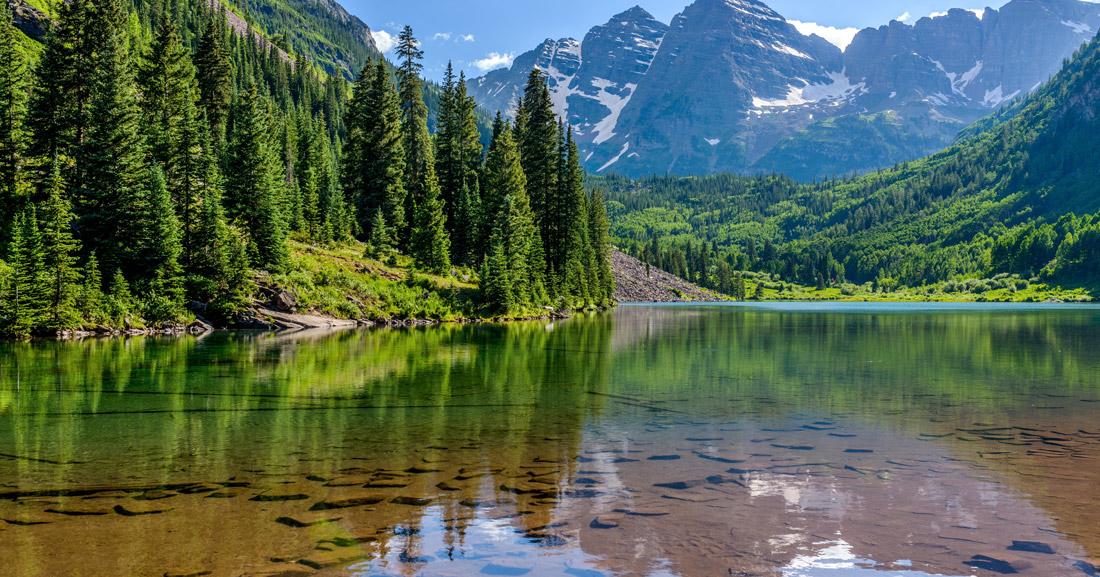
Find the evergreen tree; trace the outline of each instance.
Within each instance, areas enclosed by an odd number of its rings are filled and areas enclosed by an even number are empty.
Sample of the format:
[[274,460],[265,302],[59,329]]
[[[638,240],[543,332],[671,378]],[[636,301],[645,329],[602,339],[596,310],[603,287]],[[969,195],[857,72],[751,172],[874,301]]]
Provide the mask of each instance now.
[[570,127],[563,140],[564,153],[561,157],[557,188],[553,200],[547,203],[556,223],[547,227],[556,250],[551,254],[548,244],[548,256],[552,269],[560,271],[561,278],[559,284],[562,296],[573,301],[577,305],[598,300],[590,289],[591,272],[595,267],[588,226],[589,216],[578,149]]
[[554,111],[545,75],[537,68],[530,73],[523,97],[517,112],[516,135],[524,171],[527,177],[527,191],[535,216],[540,225],[543,243],[548,247],[553,239],[555,226],[561,216],[547,212],[548,203],[559,187],[557,182],[560,153],[560,138],[559,121]]
[[408,250],[420,267],[436,272],[445,272],[450,266],[450,243],[446,228],[446,217],[436,174],[432,142],[427,126],[428,110],[423,99],[423,85],[419,75],[422,68],[420,61],[423,55],[410,27],[406,26],[399,36],[397,52],[401,60],[399,69],[400,93],[402,112],[402,129],[405,158],[405,181],[409,199],[406,203],[406,212],[412,215],[412,229],[409,235]]
[[370,236],[367,243],[365,256],[373,259],[387,261],[392,254],[392,240],[386,227],[385,219],[381,209],[376,210],[374,219],[372,219]]
[[180,263],[185,271],[189,271],[193,260],[196,245],[202,241],[198,231],[203,199],[209,189],[221,186],[221,177],[217,167],[217,161],[205,119],[195,115],[203,113],[192,106],[186,108],[178,132],[178,137],[173,144],[172,160],[165,169],[167,184],[180,225],[181,254]]
[[[486,220],[490,223],[489,252],[483,274],[487,275],[488,283],[483,286],[483,299],[505,311],[519,305],[530,306],[546,302],[543,272],[544,260],[541,242],[526,193],[526,182],[516,144],[509,129],[504,128],[499,133],[487,157],[485,171],[485,188],[494,200],[494,211],[486,213]],[[507,263],[495,262],[502,254]],[[508,297],[503,301],[494,301],[502,296]],[[501,286],[508,290],[500,291]]]
[[384,60],[379,59],[376,63],[366,65],[356,82],[352,100],[349,104],[345,123],[348,131],[347,144],[344,151],[343,178],[345,193],[354,206],[359,230],[364,234],[370,234],[371,219],[378,210],[382,210],[391,236],[396,242],[407,228],[405,176],[405,156],[401,124],[402,118],[400,99]]
[[306,233],[309,238],[316,240],[324,240],[321,233],[322,223],[320,204],[321,189],[325,184],[325,177],[322,167],[321,149],[322,141],[327,139],[323,126],[312,118],[307,118],[303,120],[299,141],[299,148],[297,169],[300,203],[300,224],[299,229]]
[[67,180],[77,200],[76,207],[82,239],[87,248],[96,251],[103,265],[112,270],[122,269],[132,275],[148,272],[137,263],[133,239],[140,235],[145,224],[134,216],[134,211],[146,196],[147,176],[145,149],[140,130],[140,116],[130,60],[127,48],[126,13],[120,0],[104,0],[96,17],[96,26],[104,37],[92,74],[94,88],[90,104],[91,116],[94,120],[80,149],[81,169],[75,172],[83,177],[75,182]]
[[195,58],[198,85],[201,93],[201,103],[210,126],[212,142],[218,147],[225,141],[227,120],[232,95],[231,66],[226,44],[227,27],[225,23],[225,10],[224,5],[219,14],[211,14],[205,19]]
[[84,267],[83,276],[83,282],[79,289],[78,296],[77,309],[83,320],[83,326],[92,326],[109,322],[105,309],[106,305],[102,278],[96,254],[92,252],[88,257]]
[[278,272],[286,265],[289,256],[286,244],[287,226],[281,207],[282,176],[277,155],[272,147],[268,131],[269,119],[256,87],[252,85],[239,99],[234,106],[232,128],[227,150],[228,160],[226,174],[226,209],[231,219],[250,235],[250,259],[255,266]]
[[176,155],[179,151],[180,131],[187,129],[187,120],[196,117],[194,110],[197,88],[194,69],[188,51],[184,48],[175,23],[169,15],[163,13],[159,18],[149,53],[144,58],[138,74],[138,80],[141,91],[146,139],[152,157],[159,162],[167,174],[172,174],[175,170]]
[[480,192],[479,175],[483,152],[476,117],[476,103],[468,95],[464,76],[455,77],[452,68],[448,65],[440,106],[438,126],[436,137],[436,165],[445,206],[447,210],[446,217],[452,240],[452,259],[461,264],[472,264],[480,255],[476,249],[478,231],[481,226],[479,219]]
[[98,53],[104,42],[114,42],[115,23],[105,22],[101,13],[109,11],[110,6],[103,6],[98,11],[91,0],[73,0],[58,4],[56,18],[46,40],[44,52],[35,70],[34,90],[31,96],[27,123],[31,133],[29,155],[37,159],[40,166],[39,180],[44,183],[49,181],[52,158],[62,160],[63,176],[71,190],[78,191],[83,189],[81,150],[94,116],[92,109],[93,86],[100,75]]
[[499,227],[494,227],[493,236],[490,242],[490,248],[482,266],[479,285],[482,301],[492,312],[506,313],[515,307],[515,303],[511,283],[511,278],[503,234],[503,230]]
[[20,184],[25,144],[24,117],[26,113],[25,98],[25,73],[23,56],[17,45],[17,34],[8,2],[4,2],[0,10],[0,251],[5,247],[10,238],[14,217],[18,211],[22,195]]
[[[597,273],[595,277],[596,284],[591,291],[593,301],[601,306],[610,306],[614,302],[615,281],[611,265],[612,249],[609,227],[609,222],[603,190],[595,189],[588,200],[588,232],[590,236],[590,244]],[[647,277],[649,266],[647,263]]]
[[42,270],[46,306],[44,312],[43,327],[53,331],[65,330],[79,326],[81,317],[77,305],[80,274],[77,265],[77,255],[80,245],[73,237],[71,229],[74,218],[69,203],[63,195],[63,185],[59,165],[55,163],[51,182],[39,214],[41,222]]
[[179,226],[163,174],[159,168],[151,168],[148,174],[148,187],[142,200],[135,206],[140,212],[134,215],[143,224],[138,235],[133,239],[137,253],[136,265],[145,273],[134,277],[142,279],[146,295],[145,318],[155,322],[173,321],[181,316],[183,301],[183,280],[179,260],[181,250]]
[[451,244],[455,262],[462,265],[474,265],[479,262],[483,252],[479,245],[483,216],[480,196],[478,192],[477,180],[476,175],[473,179],[473,187],[468,180],[464,182],[457,198],[454,210],[454,231],[452,235]]
[[47,297],[43,280],[44,256],[34,206],[29,206],[18,214],[15,219],[11,242],[9,246],[8,263],[12,270],[5,314],[7,332],[14,336],[29,336],[40,324],[47,309]]

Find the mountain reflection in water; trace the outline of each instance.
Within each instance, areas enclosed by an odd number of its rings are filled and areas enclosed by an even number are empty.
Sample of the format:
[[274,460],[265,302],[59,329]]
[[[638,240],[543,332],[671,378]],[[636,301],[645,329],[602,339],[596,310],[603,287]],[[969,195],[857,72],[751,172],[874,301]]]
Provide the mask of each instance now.
[[610,314],[550,323],[279,335],[228,333],[201,339],[144,339],[0,345],[0,567],[19,576],[182,575],[569,575],[573,577],[695,575],[846,577],[969,575],[1095,576],[1100,554],[1100,402],[1100,308],[782,305],[778,306],[626,307]]

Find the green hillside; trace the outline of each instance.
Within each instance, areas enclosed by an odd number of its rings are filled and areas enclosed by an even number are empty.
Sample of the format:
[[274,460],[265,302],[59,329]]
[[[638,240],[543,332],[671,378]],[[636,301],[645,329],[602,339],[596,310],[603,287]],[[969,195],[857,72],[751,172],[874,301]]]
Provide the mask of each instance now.
[[697,178],[600,179],[609,188],[615,235],[626,250],[708,286],[715,286],[722,268],[769,273],[791,282],[833,287],[848,282],[887,288],[1016,275],[1022,279],[1096,288],[1100,277],[1100,163],[1100,39],[1084,46],[1062,71],[1027,100],[983,122],[953,146],[936,155],[856,178],[802,186],[780,175],[754,178],[723,175]]

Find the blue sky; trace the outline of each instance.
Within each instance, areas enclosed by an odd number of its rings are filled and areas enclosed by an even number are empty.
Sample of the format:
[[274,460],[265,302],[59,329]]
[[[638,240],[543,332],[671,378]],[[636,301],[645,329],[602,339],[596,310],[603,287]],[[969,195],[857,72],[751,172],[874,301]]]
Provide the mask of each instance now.
[[[593,26],[603,23],[616,13],[638,4],[666,23],[693,0],[342,0],[345,7],[369,24],[382,44],[405,24],[412,24],[425,49],[425,73],[429,78],[439,79],[448,59],[472,77],[481,75],[485,70],[505,65],[516,55],[532,48],[546,38],[574,37],[580,39]],[[767,3],[790,20],[804,22],[808,31],[813,24],[836,28],[858,28],[881,25],[906,15],[909,21],[954,7],[978,9],[984,6],[1000,7],[1006,0],[772,0]],[[827,32],[839,39],[850,37],[855,31]]]

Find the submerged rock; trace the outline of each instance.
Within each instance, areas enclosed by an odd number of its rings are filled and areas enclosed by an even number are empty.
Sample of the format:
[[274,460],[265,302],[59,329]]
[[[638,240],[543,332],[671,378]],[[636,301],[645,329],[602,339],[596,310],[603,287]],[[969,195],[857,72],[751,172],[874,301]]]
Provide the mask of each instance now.
[[431,504],[433,500],[430,498],[421,498],[405,496],[400,496],[389,501],[394,504],[413,506],[426,506]]
[[963,564],[976,569],[980,569],[1002,574],[1015,574],[1025,567],[1016,568],[1018,567],[1012,562],[984,555],[976,555]]
[[113,509],[114,512],[119,515],[129,517],[144,516],[161,514],[169,511],[171,509],[139,509],[127,508],[121,505],[116,505]]
[[259,494],[248,500],[259,502],[281,502],[303,500],[309,499],[309,496],[304,494]]
[[283,516],[276,519],[277,523],[294,528],[305,528],[334,523],[340,520],[340,517],[326,518],[296,518],[287,516]]
[[299,560],[299,564],[318,570],[336,566],[348,565],[357,561],[365,559],[369,556],[366,552],[354,549],[343,548],[337,550],[325,552],[318,552],[306,558]]
[[1021,541],[1015,540],[1007,550],[1033,553],[1048,554],[1054,554],[1055,550],[1049,544],[1032,541]]
[[609,521],[602,521],[598,516],[589,523],[589,527],[593,529],[597,529],[602,530],[618,528],[619,524],[615,522]]
[[373,496],[360,497],[318,502],[311,506],[310,511],[318,511],[349,508],[354,507],[375,505],[381,503],[385,500],[383,497]]

